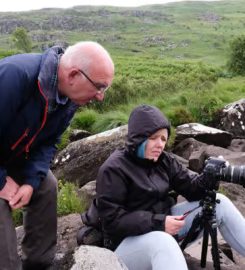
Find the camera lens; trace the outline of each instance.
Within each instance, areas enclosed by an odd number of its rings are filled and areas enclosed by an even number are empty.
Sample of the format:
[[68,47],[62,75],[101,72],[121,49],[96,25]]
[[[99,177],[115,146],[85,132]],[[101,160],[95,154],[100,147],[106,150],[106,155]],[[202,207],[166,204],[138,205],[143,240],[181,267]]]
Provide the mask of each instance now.
[[226,182],[231,182],[236,184],[245,185],[245,166],[232,166],[230,165],[222,169],[223,180],[222,178],[222,180]]

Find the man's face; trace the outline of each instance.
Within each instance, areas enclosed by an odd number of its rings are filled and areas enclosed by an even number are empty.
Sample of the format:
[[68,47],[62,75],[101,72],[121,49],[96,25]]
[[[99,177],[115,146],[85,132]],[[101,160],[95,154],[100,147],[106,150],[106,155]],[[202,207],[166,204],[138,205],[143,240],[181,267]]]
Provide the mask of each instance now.
[[168,133],[167,129],[160,129],[149,137],[147,140],[146,146],[145,149],[145,158],[151,160],[157,161],[159,157],[164,149],[167,142],[168,137]]
[[94,100],[103,101],[105,93],[105,91],[112,84],[113,74],[110,74],[109,72],[94,70],[93,74],[89,75],[82,70],[77,68],[72,68],[68,73],[67,80],[62,85],[59,89],[66,89],[61,92],[74,102],[76,104],[80,105],[84,105]]
[[[67,96],[75,103],[79,105],[84,105],[94,100],[103,101],[105,93],[96,88],[96,84],[100,85],[99,84],[107,86],[108,84],[104,81],[106,80],[97,76],[96,81],[89,77],[90,81],[84,74],[82,74],[78,69],[76,73],[72,75],[72,84],[70,87],[69,91],[67,91]],[[91,83],[92,80],[95,84]]]

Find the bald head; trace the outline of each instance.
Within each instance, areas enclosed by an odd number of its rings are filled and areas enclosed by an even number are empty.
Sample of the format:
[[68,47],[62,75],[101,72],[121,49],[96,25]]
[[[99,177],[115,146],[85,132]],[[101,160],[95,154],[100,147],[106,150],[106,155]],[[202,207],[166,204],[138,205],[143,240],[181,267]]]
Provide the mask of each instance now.
[[95,42],[89,41],[80,42],[68,47],[62,57],[62,65],[68,68],[77,67],[82,68],[86,73],[90,73],[93,71],[90,69],[95,69],[114,74],[114,65],[112,60],[108,52],[99,44]]
[[80,42],[67,48],[65,52],[61,57],[58,70],[58,86],[60,93],[67,96],[76,103],[82,105],[94,99],[100,101],[104,100],[104,90],[111,86],[114,75],[114,64],[108,52],[99,44],[95,42],[87,41],[85,42]]

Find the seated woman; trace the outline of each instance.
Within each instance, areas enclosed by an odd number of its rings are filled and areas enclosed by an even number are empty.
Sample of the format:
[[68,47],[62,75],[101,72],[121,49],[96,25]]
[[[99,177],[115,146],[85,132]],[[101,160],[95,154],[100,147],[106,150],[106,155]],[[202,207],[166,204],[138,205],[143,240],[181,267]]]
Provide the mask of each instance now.
[[[183,238],[187,233],[191,226],[193,219],[201,208],[197,208],[183,220],[183,213],[198,206],[198,201],[204,197],[205,191],[212,184],[212,180],[204,178],[202,174],[198,175],[183,167],[171,154],[164,151],[165,146],[170,134],[170,124],[160,110],[153,106],[141,105],[133,110],[130,116],[128,124],[128,135],[125,149],[116,150],[105,162],[99,170],[97,181],[97,200],[100,219],[102,223],[106,246],[113,249],[124,262],[129,270],[169,270],[183,270],[187,269],[186,261],[176,240],[176,236]],[[221,194],[216,194],[220,202],[216,207],[216,214],[219,231],[232,248],[233,248],[245,257],[245,219],[228,198]],[[185,197],[187,201],[176,205],[174,200],[168,193],[173,190]]]

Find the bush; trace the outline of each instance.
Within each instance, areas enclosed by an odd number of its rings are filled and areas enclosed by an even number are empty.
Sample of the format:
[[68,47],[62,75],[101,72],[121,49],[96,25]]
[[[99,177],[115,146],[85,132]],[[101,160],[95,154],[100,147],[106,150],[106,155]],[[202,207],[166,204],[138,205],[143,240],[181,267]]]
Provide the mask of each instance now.
[[185,123],[188,123],[195,122],[195,120],[189,111],[185,108],[181,106],[179,107],[174,108],[172,113],[170,113],[169,117],[171,121],[171,124],[176,127]]
[[223,103],[222,102],[219,98],[211,95],[207,96],[203,96],[195,99],[196,102],[194,104],[190,109],[192,114],[198,122],[205,124],[207,124],[207,125],[212,122],[214,116],[217,110],[221,108]]
[[92,126],[95,122],[97,118],[98,113],[91,109],[86,109],[76,113],[72,121],[71,126],[72,128],[77,129],[82,129],[84,130],[91,131],[92,127]]
[[82,200],[79,198],[76,190],[76,186],[74,184],[67,182],[63,183],[59,180],[58,189],[59,187],[58,194],[58,204],[57,208],[58,216],[69,215],[67,214],[74,213],[80,213],[85,210],[84,209],[84,205],[82,204]]
[[239,36],[231,42],[230,47],[230,54],[228,62],[228,69],[234,73],[238,75],[245,75],[245,36]]
[[28,34],[26,29],[23,27],[17,27],[13,33],[12,34],[12,38],[14,43],[18,49],[22,50],[27,53],[31,52],[32,48],[32,43],[31,39]]

